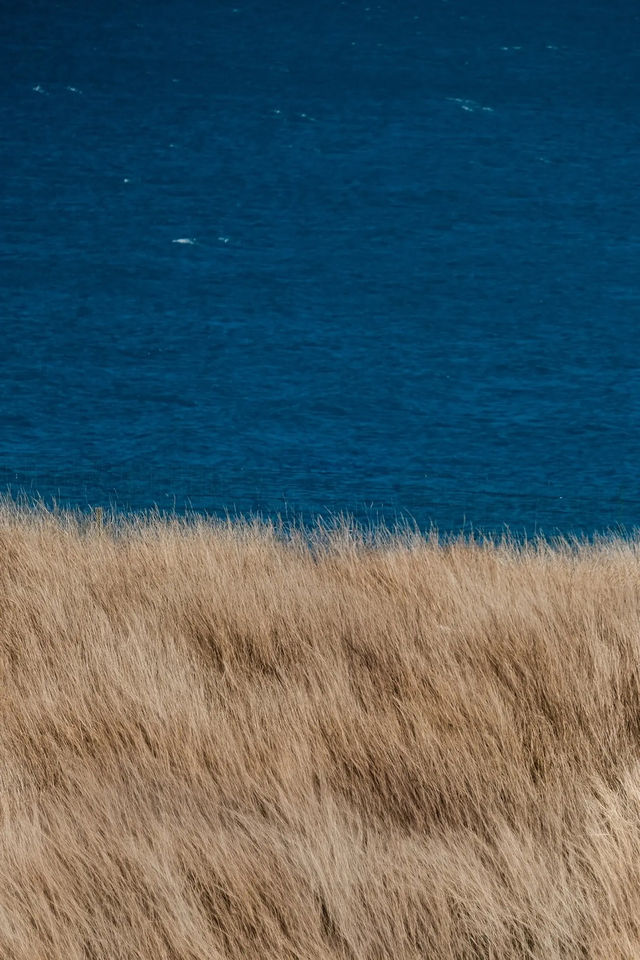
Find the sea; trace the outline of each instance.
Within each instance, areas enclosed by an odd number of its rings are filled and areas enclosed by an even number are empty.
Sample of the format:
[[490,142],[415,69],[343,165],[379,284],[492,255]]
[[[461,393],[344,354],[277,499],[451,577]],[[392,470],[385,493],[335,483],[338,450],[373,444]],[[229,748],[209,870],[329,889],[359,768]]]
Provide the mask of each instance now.
[[579,536],[634,530],[640,517],[640,6],[635,0],[115,0],[82,4],[74,0],[5,0],[0,9],[0,492],[85,511],[100,506],[123,512],[156,510],[303,521],[349,516],[357,523],[462,532]]

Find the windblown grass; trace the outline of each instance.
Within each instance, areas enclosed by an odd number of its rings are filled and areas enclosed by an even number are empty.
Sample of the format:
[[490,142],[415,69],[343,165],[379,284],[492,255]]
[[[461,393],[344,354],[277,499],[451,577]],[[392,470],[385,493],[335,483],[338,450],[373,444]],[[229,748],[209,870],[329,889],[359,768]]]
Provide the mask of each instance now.
[[640,545],[615,539],[597,544],[502,546],[388,538],[369,544],[348,530],[281,539],[268,526],[146,521],[102,525],[4,506],[0,513],[0,952],[1,960],[194,960],[480,958],[631,958],[640,956]]

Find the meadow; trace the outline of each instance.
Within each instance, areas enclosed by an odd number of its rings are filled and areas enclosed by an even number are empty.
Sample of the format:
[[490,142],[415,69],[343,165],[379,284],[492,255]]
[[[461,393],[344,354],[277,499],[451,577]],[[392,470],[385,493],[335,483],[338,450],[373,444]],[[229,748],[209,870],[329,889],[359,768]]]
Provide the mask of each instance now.
[[0,957],[9,960],[460,960],[640,958],[640,542],[612,537],[593,542],[473,542],[412,533],[365,535],[348,525],[286,533],[266,523],[221,523],[153,517],[99,520],[6,504],[0,510]]

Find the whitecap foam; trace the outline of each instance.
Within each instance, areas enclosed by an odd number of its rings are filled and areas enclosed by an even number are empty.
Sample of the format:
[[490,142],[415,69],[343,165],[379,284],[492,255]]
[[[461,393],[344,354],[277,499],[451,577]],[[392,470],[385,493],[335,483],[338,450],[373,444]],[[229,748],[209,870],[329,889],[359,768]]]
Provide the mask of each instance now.
[[174,244],[189,245],[195,245],[197,241],[196,242],[196,238],[182,237],[171,240]]
[[459,105],[461,109],[467,112],[474,112],[478,110],[481,110],[485,112],[494,112],[494,108],[487,106],[483,106],[476,101],[467,98],[447,97],[446,100]]

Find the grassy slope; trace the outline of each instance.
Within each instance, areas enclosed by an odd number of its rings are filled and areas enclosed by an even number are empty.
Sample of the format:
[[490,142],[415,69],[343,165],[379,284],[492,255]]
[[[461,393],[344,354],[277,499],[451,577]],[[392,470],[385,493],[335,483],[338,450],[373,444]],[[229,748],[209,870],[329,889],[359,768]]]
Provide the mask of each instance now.
[[143,524],[124,529],[83,529],[75,521],[3,509],[0,513],[0,953],[3,960],[176,960],[180,958],[359,958],[628,958],[640,956],[640,546],[617,541],[581,549],[487,547],[386,541],[371,550],[344,532],[312,551],[301,542],[280,543],[268,529]]

